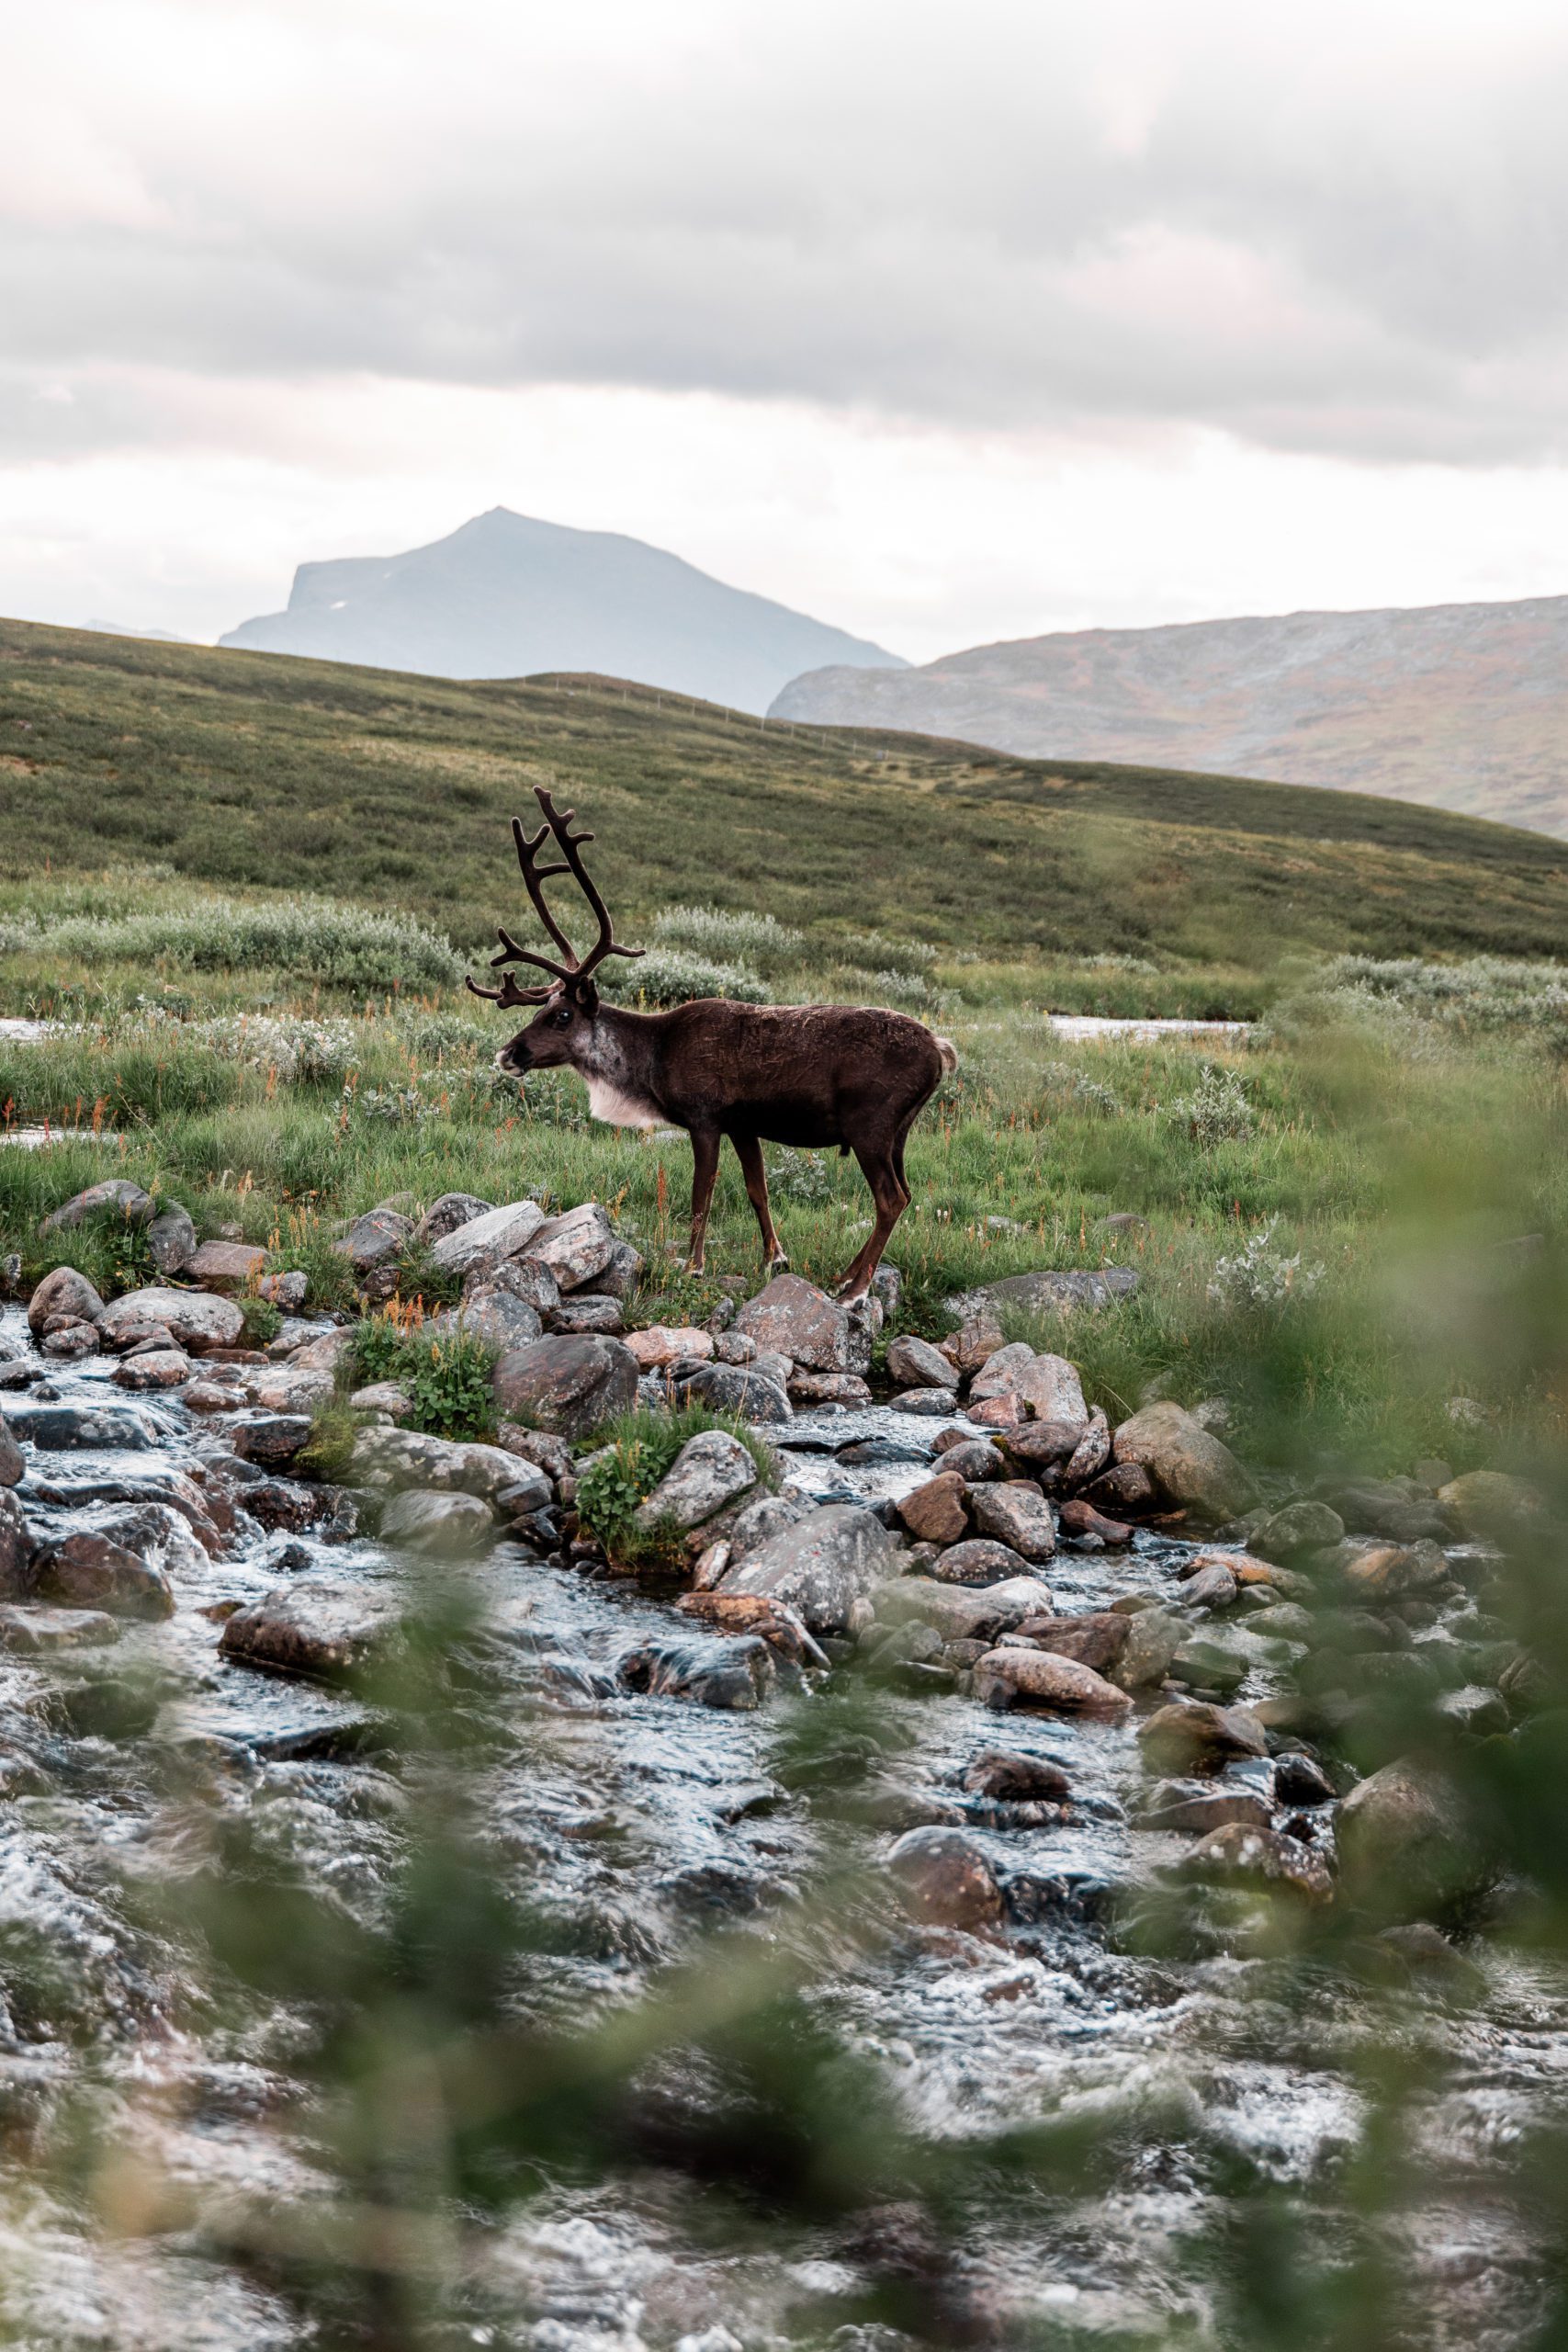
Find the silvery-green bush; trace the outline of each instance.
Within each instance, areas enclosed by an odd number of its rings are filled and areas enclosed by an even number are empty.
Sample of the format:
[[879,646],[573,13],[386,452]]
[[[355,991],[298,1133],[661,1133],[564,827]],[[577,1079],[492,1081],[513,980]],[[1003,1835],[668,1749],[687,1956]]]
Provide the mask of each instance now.
[[185,1034],[197,1038],[221,1056],[261,1069],[274,1069],[284,1081],[342,1080],[358,1062],[363,1047],[363,1033],[355,1023],[344,1020],[238,1013],[185,1025]]
[[73,915],[54,922],[27,912],[0,922],[0,954],[50,954],[93,963],[118,960],[162,962],[190,969],[270,969],[332,983],[376,989],[454,986],[463,978],[464,965],[446,939],[411,915],[319,899],[261,905],[213,898],[177,910]]
[[1239,1253],[1217,1259],[1207,1293],[1212,1301],[1235,1307],[1280,1307],[1290,1299],[1309,1295],[1324,1279],[1325,1269],[1320,1264],[1304,1264],[1300,1251],[1288,1255],[1273,1243],[1279,1219],[1271,1218],[1250,1237]]
[[1203,1065],[1192,1094],[1173,1100],[1167,1114],[1172,1121],[1187,1127],[1194,1142],[1204,1148],[1251,1135],[1256,1117],[1239,1076],[1234,1071],[1212,1063]]
[[662,910],[654,923],[655,954],[665,948],[683,950],[720,964],[754,967],[765,974],[801,957],[807,944],[802,932],[782,924],[771,914],[728,910],[710,905],[680,905]]
[[702,998],[719,997],[759,1005],[772,1001],[770,992],[756,972],[747,966],[709,961],[699,955],[681,951],[654,949],[636,963],[627,961],[601,967],[597,978],[604,992],[629,1004],[640,1001],[654,1007],[671,1007]]

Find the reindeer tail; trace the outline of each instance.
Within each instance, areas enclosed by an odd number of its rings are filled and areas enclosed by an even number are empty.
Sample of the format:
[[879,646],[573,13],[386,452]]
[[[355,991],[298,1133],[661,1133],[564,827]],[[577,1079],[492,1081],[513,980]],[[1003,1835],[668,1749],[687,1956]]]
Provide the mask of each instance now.
[[956,1069],[959,1058],[956,1047],[952,1041],[933,1033],[933,1040],[940,1052],[943,1074],[951,1073]]

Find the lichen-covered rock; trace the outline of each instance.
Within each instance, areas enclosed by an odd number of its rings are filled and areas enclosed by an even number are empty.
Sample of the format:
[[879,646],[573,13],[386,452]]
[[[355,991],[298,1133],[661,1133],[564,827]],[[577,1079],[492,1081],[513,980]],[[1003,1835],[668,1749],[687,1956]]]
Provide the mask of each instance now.
[[1127,1713],[1132,1702],[1125,1692],[1077,1659],[1051,1651],[1010,1646],[993,1649],[979,1659],[973,1669],[975,1696],[984,1704],[997,1709],[1034,1708],[1052,1713],[1093,1714],[1112,1718]]
[[1344,1521],[1325,1502],[1303,1498],[1272,1513],[1248,1535],[1249,1545],[1263,1560],[1286,1565],[1317,1551],[1337,1545],[1345,1536]]
[[797,1275],[786,1272],[774,1277],[762,1291],[740,1307],[734,1328],[755,1342],[760,1351],[777,1351],[796,1365],[818,1371],[864,1374],[870,1363],[873,1336],[869,1322]]
[[619,1299],[607,1295],[581,1291],[562,1298],[547,1317],[552,1331],[567,1333],[598,1332],[619,1336],[624,1332],[624,1316]]
[[503,1259],[496,1262],[481,1261],[464,1276],[464,1299],[480,1294],[504,1293],[532,1308],[543,1325],[556,1313],[561,1303],[560,1290],[549,1267],[525,1256]]
[[0,1488],[11,1487],[19,1483],[26,1472],[26,1462],[17,1440],[6,1419],[0,1416]]
[[636,1361],[620,1340],[607,1336],[548,1336],[501,1358],[495,1369],[492,1386],[502,1415],[573,1439],[584,1436],[615,1415],[631,1409],[636,1400],[637,1374]]
[[1030,1482],[1006,1481],[976,1487],[969,1495],[970,1509],[976,1532],[1006,1544],[1030,1562],[1039,1564],[1052,1557],[1055,1548],[1055,1527],[1050,1506],[1038,1487]]
[[618,1237],[614,1239],[610,1255],[604,1266],[581,1287],[586,1293],[624,1301],[634,1294],[644,1270],[645,1261],[641,1253],[630,1243]]
[[244,1293],[259,1279],[265,1268],[268,1252],[264,1249],[236,1241],[212,1240],[200,1244],[186,1268],[192,1280],[207,1289],[224,1294]]
[[418,1221],[413,1229],[412,1239],[418,1247],[433,1250],[434,1245],[478,1217],[491,1213],[492,1204],[465,1193],[447,1193],[439,1196]]
[[119,1639],[119,1626],[112,1617],[101,1611],[36,1605],[23,1608],[10,1603],[0,1605],[0,1650],[13,1654],[47,1656],[85,1647],[109,1645]]
[[1031,1418],[1084,1429],[1089,1419],[1077,1369],[1063,1357],[1039,1352],[1023,1343],[1014,1343],[993,1353],[973,1379],[970,1395],[976,1401],[1003,1395],[1012,1395]]
[[682,1535],[700,1526],[757,1487],[757,1467],[749,1450],[727,1430],[710,1430],[694,1436],[682,1447],[664,1479],[651,1491],[634,1514],[633,1526],[642,1534],[668,1532]]
[[334,1382],[332,1372],[306,1364],[298,1357],[281,1366],[260,1370],[243,1380],[243,1395],[249,1403],[267,1412],[284,1414],[309,1413],[317,1403],[323,1401],[333,1393]]
[[96,1328],[92,1323],[66,1321],[57,1317],[51,1319],[51,1326],[39,1343],[40,1352],[53,1360],[78,1361],[98,1351],[100,1342]]
[[953,1366],[934,1346],[914,1335],[897,1335],[887,1344],[886,1365],[888,1379],[899,1387],[952,1388],[953,1378]]
[[412,1399],[398,1381],[390,1379],[372,1384],[352,1393],[349,1401],[351,1408],[357,1412],[384,1416],[398,1425],[410,1419],[413,1409]]
[[184,1208],[175,1204],[166,1204],[145,1229],[149,1250],[159,1272],[168,1278],[185,1273],[197,1252],[198,1240],[194,1222]]
[[548,1222],[536,1202],[524,1201],[502,1204],[484,1212],[456,1226],[432,1245],[431,1256],[436,1266],[466,1275],[477,1268],[491,1270],[527,1250]]
[[438,1314],[426,1327],[432,1338],[470,1337],[503,1354],[532,1345],[543,1333],[539,1312],[502,1285],[489,1282],[466,1292],[460,1306]]
[[548,1268],[563,1295],[573,1292],[604,1272],[615,1256],[618,1245],[605,1210],[596,1202],[587,1202],[544,1223],[527,1245],[527,1255]]
[[877,1619],[896,1623],[913,1617],[935,1627],[945,1642],[976,1639],[994,1642],[1001,1634],[1013,1632],[1027,1619],[1053,1613],[1053,1599],[1045,1584],[1028,1577],[1008,1578],[983,1588],[949,1584],[929,1577],[907,1576],[885,1587],[876,1596]]
[[28,1328],[35,1337],[40,1335],[55,1317],[96,1325],[105,1313],[105,1303],[92,1283],[74,1268],[61,1265],[43,1277],[33,1291],[28,1307]]
[[850,1409],[861,1409],[873,1402],[869,1385],[860,1374],[842,1373],[823,1373],[796,1370],[791,1374],[786,1384],[788,1395],[797,1409],[809,1409],[826,1404],[840,1405]]
[[682,1359],[707,1360],[715,1355],[715,1340],[707,1331],[693,1327],[672,1327],[655,1325],[626,1334],[626,1344],[642,1371],[658,1370]]
[[957,1542],[936,1553],[930,1564],[928,1574],[942,1582],[984,1587],[1015,1577],[1028,1577],[1029,1563],[1008,1544],[987,1538],[973,1538]]
[[130,1180],[108,1180],[99,1182],[83,1191],[42,1220],[39,1230],[44,1235],[76,1227],[90,1220],[107,1217],[142,1227],[152,1222],[155,1206],[151,1195]]
[[[1248,1509],[1257,1492],[1251,1476],[1225,1445],[1175,1403],[1161,1401],[1145,1408],[1118,1428],[1112,1443],[1115,1462],[1145,1468],[1169,1500],[1215,1521],[1229,1519]],[[1098,1487],[1090,1498],[1100,1499]]]
[[897,1506],[898,1515],[911,1534],[919,1540],[939,1545],[956,1545],[968,1532],[965,1481],[955,1472],[944,1469],[901,1498]]
[[209,1292],[179,1290],[152,1286],[126,1295],[103,1310],[99,1326],[106,1345],[117,1346],[117,1334],[133,1325],[149,1322],[163,1325],[179,1346],[192,1354],[238,1346],[244,1331],[244,1317],[238,1304]]
[[716,1412],[734,1412],[757,1424],[773,1424],[793,1419],[794,1409],[784,1388],[755,1364],[739,1367],[707,1362],[690,1366],[677,1365],[666,1376],[681,1401],[701,1401]]
[[495,1504],[505,1495],[509,1511],[545,1508],[551,1499],[550,1480],[543,1470],[502,1446],[447,1441],[404,1429],[367,1429],[355,1441],[350,1464],[353,1478],[361,1485],[391,1488],[467,1493]]
[[898,1544],[872,1511],[853,1504],[823,1506],[771,1537],[741,1563],[728,1569],[718,1589],[773,1597],[795,1610],[813,1634],[845,1631],[853,1601],[870,1595],[897,1570]]
[[154,1392],[182,1385],[191,1378],[193,1367],[190,1359],[181,1351],[171,1348],[142,1351],[123,1359],[111,1375],[116,1385],[134,1392]]
[[1224,1708],[1210,1702],[1189,1700],[1172,1702],[1150,1716],[1140,1728],[1139,1738],[1146,1758],[1163,1771],[1188,1772],[1195,1766],[1216,1769],[1235,1758],[1267,1756],[1267,1735],[1261,1721],[1248,1710],[1240,1707]]

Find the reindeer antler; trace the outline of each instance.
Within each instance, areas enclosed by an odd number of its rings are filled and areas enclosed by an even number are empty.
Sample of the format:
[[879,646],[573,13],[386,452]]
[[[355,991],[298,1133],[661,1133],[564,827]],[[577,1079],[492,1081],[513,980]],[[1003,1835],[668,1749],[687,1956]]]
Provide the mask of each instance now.
[[[614,940],[612,921],[602,897],[583,865],[579,851],[595,837],[588,831],[571,833],[575,810],[557,811],[549,789],[536,786],[536,795],[545,822],[536,835],[528,838],[519,819],[512,820],[516,854],[529,899],[552,941],[567,960],[562,963],[520,946],[504,928],[497,927],[501,951],[491,959],[492,968],[524,963],[549,973],[559,985],[588,977],[609,955],[636,959],[645,952],[620,945]],[[547,903],[544,885],[547,878],[570,872],[577,880],[599,925],[599,937],[585,957],[579,958]],[[508,970],[499,989],[481,989],[469,978],[466,984],[474,994],[505,1006],[543,1002],[552,992],[551,987],[519,988]],[[562,854],[562,863],[541,867],[537,862],[541,847],[552,837]]]

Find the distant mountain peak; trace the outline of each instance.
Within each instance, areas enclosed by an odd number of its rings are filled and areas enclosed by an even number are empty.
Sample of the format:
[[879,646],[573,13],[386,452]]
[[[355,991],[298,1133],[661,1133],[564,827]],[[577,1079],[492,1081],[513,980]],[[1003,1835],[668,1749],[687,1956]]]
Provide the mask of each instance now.
[[287,611],[247,621],[219,640],[222,644],[458,678],[518,676],[547,672],[596,673],[624,678],[760,714],[801,670],[824,666],[902,668],[900,657],[768,599],[725,584],[683,560],[624,534],[579,530],[496,506],[468,520],[444,539],[392,556],[303,563],[296,571]]

